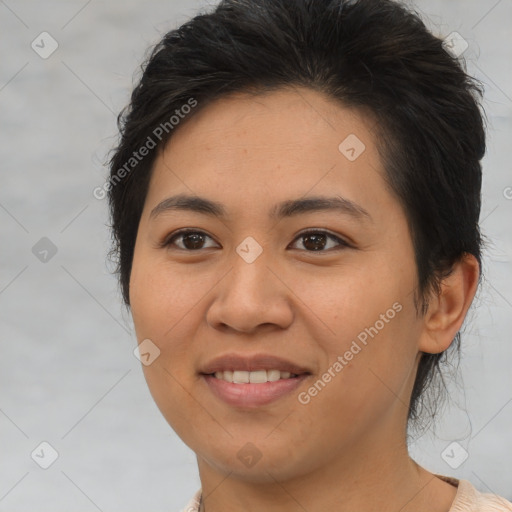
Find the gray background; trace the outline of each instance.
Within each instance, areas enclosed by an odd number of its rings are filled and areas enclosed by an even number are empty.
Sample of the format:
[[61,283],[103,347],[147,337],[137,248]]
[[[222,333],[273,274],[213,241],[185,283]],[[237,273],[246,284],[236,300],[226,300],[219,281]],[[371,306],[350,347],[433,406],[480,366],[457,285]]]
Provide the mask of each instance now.
[[[194,454],[180,441],[155,407],[144,381],[139,361],[132,355],[136,343],[129,314],[123,309],[117,285],[105,258],[109,243],[106,201],[93,198],[92,190],[105,182],[106,170],[102,164],[117,138],[115,115],[127,102],[134,75],[147,50],[164,32],[183,23],[206,3],[199,1],[70,1],[0,0],[0,120],[1,126],[0,249],[0,511],[171,511],[181,509],[199,485]],[[489,241],[484,263],[486,276],[464,336],[459,386],[451,386],[453,401],[434,434],[428,432],[410,446],[413,456],[429,470],[470,480],[478,489],[512,498],[512,405],[510,329],[512,325],[512,199],[510,157],[512,105],[512,1],[422,0],[415,3],[437,36],[457,31],[470,43],[464,55],[469,72],[485,82],[489,128],[488,151],[484,164],[482,228]],[[42,59],[30,46],[43,30],[49,32],[60,46],[48,59]],[[45,471],[30,456],[43,440],[50,443],[60,455]],[[33,252],[34,245],[45,236],[57,247],[56,255]],[[469,458],[455,470],[445,462],[447,452],[453,465],[465,449]],[[48,461],[50,451],[43,449],[38,460]],[[443,452],[454,441],[460,443]]]

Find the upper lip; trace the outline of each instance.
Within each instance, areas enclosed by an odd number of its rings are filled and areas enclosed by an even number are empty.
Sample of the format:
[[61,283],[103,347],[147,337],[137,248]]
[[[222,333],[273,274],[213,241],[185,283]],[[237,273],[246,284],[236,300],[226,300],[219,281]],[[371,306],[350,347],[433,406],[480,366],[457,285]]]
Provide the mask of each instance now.
[[287,360],[283,358],[268,354],[261,354],[243,355],[232,353],[214,358],[204,365],[199,373],[210,374],[220,371],[235,371],[233,370],[244,371],[268,370],[275,369],[284,372],[288,372],[299,375],[299,374],[310,373],[308,369],[302,366]]

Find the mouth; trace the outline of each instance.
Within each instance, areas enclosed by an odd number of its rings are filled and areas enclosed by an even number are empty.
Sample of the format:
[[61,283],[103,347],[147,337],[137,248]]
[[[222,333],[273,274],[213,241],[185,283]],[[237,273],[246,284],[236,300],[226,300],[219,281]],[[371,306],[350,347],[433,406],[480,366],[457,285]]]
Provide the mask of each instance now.
[[307,369],[290,361],[270,355],[260,354],[249,356],[230,354],[213,360],[203,368],[200,374],[208,389],[214,396],[230,406],[239,408],[252,409],[266,405],[291,395],[294,390],[313,373]]
[[277,369],[272,369],[268,370],[262,369],[261,370],[251,371],[235,370],[219,371],[207,375],[226,382],[237,384],[262,384],[268,382],[276,382],[280,380],[286,380],[299,377],[299,374],[295,374],[287,371],[281,371]]

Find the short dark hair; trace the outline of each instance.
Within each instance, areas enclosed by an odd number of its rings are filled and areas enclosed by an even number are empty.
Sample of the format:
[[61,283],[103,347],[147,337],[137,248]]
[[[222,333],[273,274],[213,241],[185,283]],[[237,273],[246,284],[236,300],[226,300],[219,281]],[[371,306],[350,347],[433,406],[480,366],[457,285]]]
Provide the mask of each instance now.
[[[344,106],[353,107],[374,117],[378,147],[385,169],[385,180],[405,211],[414,247],[418,278],[415,302],[418,314],[426,314],[430,292],[439,292],[440,281],[465,254],[474,254],[481,268],[481,237],[478,223],[481,204],[481,160],[485,152],[485,131],[483,113],[479,100],[484,93],[480,83],[466,73],[464,64],[446,50],[441,39],[430,33],[418,14],[398,2],[389,0],[223,0],[210,12],[202,12],[178,28],[167,33],[154,48],[142,68],[143,73],[131,96],[131,102],[119,115],[120,142],[110,161],[110,186],[108,192],[112,225],[113,245],[110,255],[115,259],[124,301],[129,307],[129,282],[137,232],[155,158],[173,134],[170,117],[193,99],[199,105],[188,117],[212,101],[230,93],[241,92],[256,94],[299,85],[320,92]],[[426,406],[420,398],[434,384],[444,353],[422,354],[410,402],[408,420],[419,418],[419,406]],[[120,177],[119,173],[141,145],[151,138],[157,147]],[[460,352],[460,336],[458,332],[452,344]],[[155,142],[155,128],[166,126]]]

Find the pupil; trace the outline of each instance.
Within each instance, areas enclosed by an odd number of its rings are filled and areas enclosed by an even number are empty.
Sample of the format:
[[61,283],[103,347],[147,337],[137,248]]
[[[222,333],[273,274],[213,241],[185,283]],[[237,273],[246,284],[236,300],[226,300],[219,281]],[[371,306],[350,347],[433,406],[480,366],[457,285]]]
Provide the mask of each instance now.
[[[308,234],[310,235],[305,235],[304,240],[304,245],[307,249],[311,249],[315,251],[321,249],[325,247],[325,235],[321,234]],[[312,244],[308,243],[312,241]],[[318,247],[318,244],[320,244],[320,247]]]
[[[190,234],[186,234],[183,238],[183,242],[185,246],[188,249],[200,249],[201,244],[204,243],[203,237],[201,234],[197,233],[194,233]],[[192,244],[187,243],[187,242],[192,240]]]

